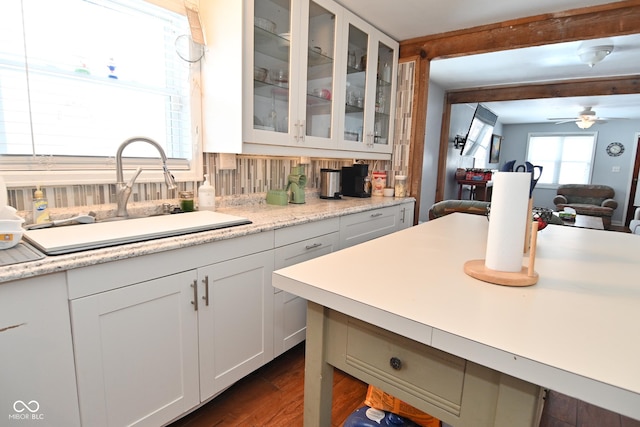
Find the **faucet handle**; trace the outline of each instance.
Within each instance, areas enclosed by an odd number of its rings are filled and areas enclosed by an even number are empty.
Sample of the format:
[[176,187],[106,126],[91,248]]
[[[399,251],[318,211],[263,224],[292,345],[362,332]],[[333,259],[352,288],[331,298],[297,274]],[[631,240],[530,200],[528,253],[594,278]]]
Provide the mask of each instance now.
[[135,181],[142,171],[142,167],[138,167],[135,172],[133,176],[127,184],[126,186],[127,188],[131,188],[133,185]]

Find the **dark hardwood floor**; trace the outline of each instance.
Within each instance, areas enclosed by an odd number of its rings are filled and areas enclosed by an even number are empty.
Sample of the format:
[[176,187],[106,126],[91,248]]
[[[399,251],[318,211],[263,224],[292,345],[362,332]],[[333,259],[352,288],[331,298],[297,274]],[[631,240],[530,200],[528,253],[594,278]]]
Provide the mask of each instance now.
[[[211,427],[215,426],[254,427],[303,426],[304,349],[304,342],[238,382],[207,404],[181,419],[169,425],[169,427]],[[338,370],[334,371],[334,383],[332,421],[332,427],[342,426],[345,419],[356,409],[363,405],[367,389],[366,384]]]

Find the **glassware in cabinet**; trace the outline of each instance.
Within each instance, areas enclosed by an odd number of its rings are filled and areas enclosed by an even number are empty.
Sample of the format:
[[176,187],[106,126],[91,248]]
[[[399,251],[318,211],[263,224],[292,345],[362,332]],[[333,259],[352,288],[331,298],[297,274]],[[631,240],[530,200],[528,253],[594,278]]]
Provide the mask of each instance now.
[[392,81],[395,50],[384,43],[379,41],[378,46],[375,106],[374,129],[374,144],[378,144],[385,145],[389,144],[392,136],[390,134],[392,115],[391,107],[394,94],[393,90],[395,86]]
[[344,139],[348,141],[364,142],[365,116],[367,73],[366,71],[368,51],[369,35],[354,25],[350,23],[348,27],[346,76],[345,95],[344,118]]
[[254,66],[253,93],[253,129],[282,133],[289,133],[289,116],[291,109],[290,77],[291,63],[291,33],[292,23],[291,0],[254,0],[254,43],[253,62]]
[[326,138],[332,139],[332,127],[334,116],[334,96],[335,80],[334,76],[335,70],[336,22],[336,13],[316,2],[310,0],[308,18],[308,39],[306,81],[306,112],[305,116],[306,124],[305,134],[309,137]]

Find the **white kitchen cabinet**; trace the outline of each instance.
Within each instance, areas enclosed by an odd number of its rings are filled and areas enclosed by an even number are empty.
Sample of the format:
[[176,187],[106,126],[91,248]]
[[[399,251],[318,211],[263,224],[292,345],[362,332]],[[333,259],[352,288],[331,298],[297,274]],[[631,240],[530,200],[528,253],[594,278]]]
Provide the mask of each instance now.
[[340,241],[339,245],[340,249],[352,246],[412,226],[413,222],[413,210],[414,202],[408,202],[400,205],[389,206],[373,210],[342,216],[340,219]]
[[342,38],[347,44],[341,51],[343,71],[337,75],[345,79],[341,88],[344,92],[344,102],[339,116],[338,128],[343,131],[341,145],[343,149],[379,153],[392,153],[394,122],[392,118],[395,107],[398,43],[352,13],[346,11],[343,23]]
[[399,219],[398,226],[398,231],[413,226],[414,220],[414,213],[415,201],[400,204],[398,208]]
[[197,276],[193,270],[167,276],[77,299],[71,301],[71,308],[78,387],[83,425],[92,427],[133,425],[140,426],[158,426],[182,414],[199,403],[197,314],[194,308],[194,288]]
[[[243,153],[247,154],[325,156],[352,158],[390,159],[391,139],[382,134],[392,135],[393,121],[384,119],[393,108],[398,44],[369,25],[362,25],[370,35],[367,39],[371,45],[367,71],[351,69],[347,66],[349,46],[345,35],[346,19],[358,19],[332,0],[246,0],[234,2],[213,0],[200,3],[200,12],[207,41],[207,52],[202,63],[204,151]],[[367,96],[358,112],[351,111],[358,106],[345,108],[348,80],[358,81]],[[357,141],[347,141],[353,134],[345,133],[344,124],[353,125],[352,117],[359,117],[366,136]],[[376,100],[386,100],[376,114]],[[375,74],[378,61],[380,70],[389,80]],[[354,70],[359,77],[346,78]],[[392,50],[379,48],[380,42]],[[379,88],[380,97],[375,97]]]
[[198,269],[199,288],[198,307],[199,360],[200,372],[200,394],[203,401],[226,388],[256,369],[273,359],[273,289],[271,285],[271,278],[273,270],[273,252],[270,250],[203,267]]
[[[276,230],[274,255],[275,263],[275,269],[283,268],[327,254],[337,250],[339,241],[339,218],[335,218]],[[306,300],[282,290],[275,289],[274,300],[274,357],[283,353],[302,341],[306,338]]]
[[390,206],[382,208],[343,216],[340,219],[340,250],[396,231],[398,231],[399,224],[398,206]]
[[80,422],[70,325],[65,277],[63,273],[38,277],[0,284],[0,392],[0,425],[80,426]]
[[273,268],[273,233],[266,231],[252,235],[75,269],[67,272],[82,424],[92,426],[118,426],[125,425],[158,426],[177,418],[271,359],[273,355],[273,289],[270,284]]

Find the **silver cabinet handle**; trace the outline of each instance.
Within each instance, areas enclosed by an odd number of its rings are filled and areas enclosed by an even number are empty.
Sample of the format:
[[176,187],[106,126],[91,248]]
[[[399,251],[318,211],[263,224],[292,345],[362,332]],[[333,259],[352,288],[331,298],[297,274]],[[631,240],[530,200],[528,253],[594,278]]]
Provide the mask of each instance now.
[[307,245],[306,244],[305,249],[308,250],[316,248],[322,246],[322,243],[313,243],[315,244]]
[[406,208],[403,208],[402,211],[402,217],[401,222],[404,223],[405,221],[405,214]]
[[201,281],[204,283],[205,287],[205,295],[201,298],[205,301],[205,305],[208,306],[209,306],[209,290],[208,275]]
[[367,139],[366,145],[370,148],[373,148],[374,146],[374,136],[373,132],[368,132],[366,137]]
[[296,121],[293,126],[295,128],[293,133],[294,135],[294,139],[296,143],[299,142],[299,125],[300,127],[299,121]]
[[194,307],[194,311],[197,311],[198,309],[198,297],[197,284],[197,280],[194,280],[192,285],[190,286],[193,288],[194,298],[192,302],[191,300],[191,303]]
[[300,123],[300,138],[299,136],[300,142],[305,142],[306,128],[306,120],[301,120]]
[[383,213],[377,212],[379,213],[374,213],[369,216],[372,218],[378,217],[383,215]]

